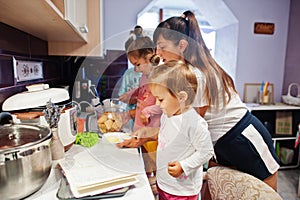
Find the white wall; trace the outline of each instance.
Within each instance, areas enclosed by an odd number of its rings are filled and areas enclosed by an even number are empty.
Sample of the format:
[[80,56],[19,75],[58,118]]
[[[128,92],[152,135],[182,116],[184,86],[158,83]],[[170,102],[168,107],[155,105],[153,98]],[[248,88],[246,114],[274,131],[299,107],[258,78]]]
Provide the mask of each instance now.
[[[237,67],[234,79],[238,90],[242,96],[244,83],[260,83],[262,80],[274,83],[275,89],[275,101],[280,101],[282,88],[286,48],[289,17],[290,0],[238,0],[223,0],[232,12],[238,21]],[[103,0],[104,10],[103,24],[104,28],[104,43],[105,49],[124,49],[124,43],[128,36],[129,32],[134,26],[137,20],[137,15],[152,0]],[[271,22],[275,24],[275,33],[272,35],[259,35],[253,33],[254,22]]]

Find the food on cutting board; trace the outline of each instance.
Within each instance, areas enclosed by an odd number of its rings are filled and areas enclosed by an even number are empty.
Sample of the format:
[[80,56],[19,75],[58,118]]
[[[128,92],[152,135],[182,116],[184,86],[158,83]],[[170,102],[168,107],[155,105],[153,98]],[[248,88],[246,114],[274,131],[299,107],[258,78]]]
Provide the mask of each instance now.
[[105,112],[99,117],[98,122],[98,126],[101,132],[104,133],[111,132],[120,131],[122,126],[122,119],[121,114],[110,112]]

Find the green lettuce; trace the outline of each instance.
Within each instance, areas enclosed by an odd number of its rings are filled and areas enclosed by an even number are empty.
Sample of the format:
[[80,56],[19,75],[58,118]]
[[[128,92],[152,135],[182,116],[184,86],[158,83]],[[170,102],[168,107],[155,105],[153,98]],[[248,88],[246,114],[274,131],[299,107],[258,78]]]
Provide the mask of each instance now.
[[77,144],[87,147],[91,147],[98,143],[99,139],[98,133],[92,132],[84,132],[82,133],[78,133],[76,136],[75,144]]

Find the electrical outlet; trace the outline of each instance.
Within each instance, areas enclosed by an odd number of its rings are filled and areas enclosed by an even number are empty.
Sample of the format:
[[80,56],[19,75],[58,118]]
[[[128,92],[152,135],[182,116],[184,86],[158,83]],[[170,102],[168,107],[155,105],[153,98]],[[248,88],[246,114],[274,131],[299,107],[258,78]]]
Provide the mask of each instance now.
[[19,82],[33,80],[38,79],[42,79],[43,77],[43,64],[42,62],[28,61],[18,60],[14,60],[13,65],[14,63],[14,73],[16,81]]

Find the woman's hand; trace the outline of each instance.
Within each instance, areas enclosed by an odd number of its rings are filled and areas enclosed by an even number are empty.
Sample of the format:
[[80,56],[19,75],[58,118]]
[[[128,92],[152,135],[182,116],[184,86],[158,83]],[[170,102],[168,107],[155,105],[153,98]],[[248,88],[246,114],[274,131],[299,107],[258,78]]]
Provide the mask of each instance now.
[[149,141],[157,141],[158,137],[159,128],[157,127],[143,127],[131,134],[132,138],[128,140],[124,140],[123,142],[117,144],[117,146],[121,148],[122,147],[136,148],[139,147],[145,143]]
[[180,176],[183,172],[183,170],[179,162],[177,161],[173,161],[175,162],[169,162],[168,165],[168,173],[172,176],[176,178]]
[[138,139],[135,137],[133,137],[127,140],[125,140],[122,142],[117,144],[117,147],[122,148],[122,147],[133,148],[137,148],[141,146],[148,141],[147,140],[146,138],[142,138]]
[[137,138],[138,139],[148,139],[148,141],[157,141],[158,137],[159,127],[143,127],[139,129],[133,133],[132,132],[132,136]]

